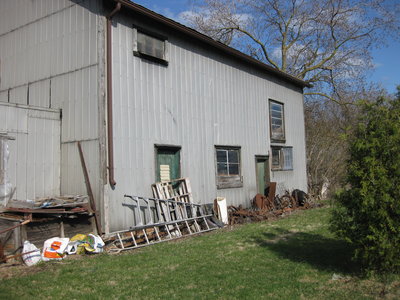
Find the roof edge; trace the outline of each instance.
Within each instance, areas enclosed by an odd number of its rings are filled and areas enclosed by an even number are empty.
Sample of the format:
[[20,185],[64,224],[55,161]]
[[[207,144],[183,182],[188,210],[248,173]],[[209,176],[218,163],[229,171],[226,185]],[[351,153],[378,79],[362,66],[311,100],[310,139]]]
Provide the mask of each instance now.
[[161,23],[173,29],[205,43],[243,61],[259,68],[275,75],[294,84],[303,88],[306,87],[310,88],[312,85],[305,81],[270,66],[242,52],[217,41],[208,36],[175,21],[155,12],[128,0],[108,0],[116,3],[120,3],[125,7]]

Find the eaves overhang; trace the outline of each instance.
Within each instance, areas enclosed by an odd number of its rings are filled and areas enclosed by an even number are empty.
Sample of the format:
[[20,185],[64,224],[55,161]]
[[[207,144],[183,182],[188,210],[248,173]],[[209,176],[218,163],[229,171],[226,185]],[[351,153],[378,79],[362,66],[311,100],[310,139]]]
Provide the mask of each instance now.
[[279,70],[260,61],[235,49],[213,39],[208,36],[175,21],[128,0],[107,0],[107,2],[121,3],[122,6],[128,9],[170,28],[180,33],[191,37],[221,51],[226,54],[239,60],[249,64],[277,77],[282,79],[302,88],[307,87],[309,88],[313,86],[309,83]]

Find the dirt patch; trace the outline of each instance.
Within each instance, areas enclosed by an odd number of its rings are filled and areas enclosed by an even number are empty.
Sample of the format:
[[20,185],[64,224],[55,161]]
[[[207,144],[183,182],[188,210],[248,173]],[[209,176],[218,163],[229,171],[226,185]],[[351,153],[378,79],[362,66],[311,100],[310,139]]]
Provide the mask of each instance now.
[[318,283],[318,280],[315,278],[307,275],[305,276],[304,276],[298,280],[301,283]]
[[16,262],[8,262],[0,265],[0,279],[7,279],[15,277],[21,277],[31,275],[42,271],[46,269],[46,268],[42,266],[44,264],[40,264],[36,266],[29,267],[25,265],[21,262],[22,263]]
[[12,261],[5,263],[0,264],[0,279],[7,279],[17,277],[21,277],[30,275],[46,271],[54,271],[54,264],[61,265],[67,263],[72,260],[88,259],[92,256],[86,255],[70,255],[66,259],[62,261],[42,262],[36,265],[28,267],[23,263],[19,261]]
[[266,240],[266,242],[271,244],[275,244],[281,241],[287,241],[289,238],[299,232],[298,231],[297,229],[296,229],[292,229],[294,230],[290,230],[290,232],[285,234],[279,235],[272,239],[268,240]]

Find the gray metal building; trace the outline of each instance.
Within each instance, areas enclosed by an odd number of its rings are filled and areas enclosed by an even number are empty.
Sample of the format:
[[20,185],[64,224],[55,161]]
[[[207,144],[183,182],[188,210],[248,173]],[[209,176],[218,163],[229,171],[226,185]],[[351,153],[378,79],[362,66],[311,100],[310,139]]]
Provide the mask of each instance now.
[[306,83],[274,69],[182,25],[126,0],[2,0],[0,4],[0,131],[17,138],[10,142],[10,173],[12,183],[17,187],[15,199],[29,199],[52,195],[86,193],[76,142],[81,140],[96,201],[100,209],[104,228],[107,232],[130,227],[133,212],[125,206],[124,194],[151,196],[151,184],[156,181],[189,176],[192,185],[193,197],[198,203],[208,203],[218,196],[227,197],[228,204],[248,206],[255,194],[265,188],[265,182],[274,181],[278,183],[278,193],[297,188],[307,191],[303,99],[303,89]]

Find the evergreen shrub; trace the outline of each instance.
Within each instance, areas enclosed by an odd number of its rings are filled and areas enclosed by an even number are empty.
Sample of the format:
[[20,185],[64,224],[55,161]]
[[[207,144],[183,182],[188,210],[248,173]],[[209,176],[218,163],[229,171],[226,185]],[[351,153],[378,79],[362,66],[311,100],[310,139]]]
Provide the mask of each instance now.
[[368,274],[385,274],[398,272],[400,268],[400,96],[393,100],[382,98],[372,103],[365,102],[361,103],[363,113],[353,138],[350,142],[350,158],[348,162],[348,175],[346,181],[346,188],[337,194],[331,222],[331,227],[337,235],[348,240],[353,244],[355,249],[354,258],[361,263],[364,271]]

